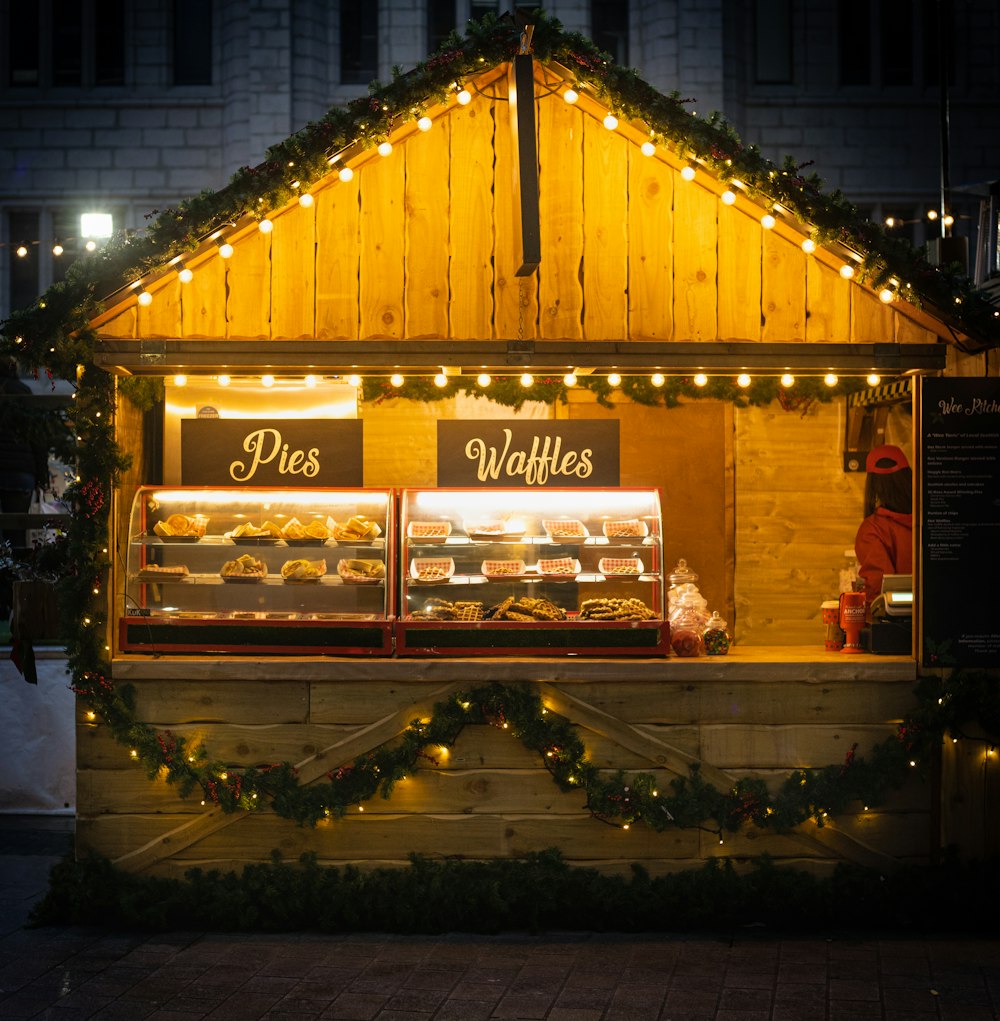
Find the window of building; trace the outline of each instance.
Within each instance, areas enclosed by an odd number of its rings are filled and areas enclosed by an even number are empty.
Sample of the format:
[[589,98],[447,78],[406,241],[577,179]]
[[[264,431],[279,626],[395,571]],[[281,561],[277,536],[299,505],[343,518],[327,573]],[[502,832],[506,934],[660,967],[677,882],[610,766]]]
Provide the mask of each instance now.
[[919,87],[935,86],[939,81],[940,63],[943,57],[949,69],[949,84],[955,84],[951,16],[940,22],[939,0],[874,0],[869,4],[858,4],[849,0],[838,0],[837,23],[839,78],[842,86]]
[[342,0],[340,7],[340,81],[344,84],[365,84],[377,77],[378,63],[378,5],[370,0]]
[[40,0],[30,3],[11,1],[8,6],[6,27],[8,84],[14,87],[68,87],[122,85],[125,78],[125,0]]
[[112,86],[125,84],[125,0],[94,0],[95,18],[95,30],[94,51],[95,57],[94,84],[98,86]]
[[40,61],[40,40],[39,9],[35,4],[23,3],[12,3],[9,8],[7,31],[8,49],[9,84],[13,86],[35,86],[39,84]]
[[455,0],[429,0],[427,11],[427,24],[428,32],[427,49],[428,53],[435,53],[456,26],[456,11]]
[[593,0],[591,7],[591,35],[594,43],[601,49],[609,53],[619,65],[629,65],[629,0]]
[[792,43],[792,0],[756,0],[754,31],[755,57],[755,82],[763,84],[787,84],[793,82]]
[[212,85],[213,71],[213,53],[211,4],[201,0],[174,0],[172,36],[173,46],[172,60],[174,86]]
[[[40,294],[39,212],[35,211],[13,210],[8,212],[7,233],[9,244],[8,296],[10,311],[29,306]],[[17,253],[24,250],[23,255]]]

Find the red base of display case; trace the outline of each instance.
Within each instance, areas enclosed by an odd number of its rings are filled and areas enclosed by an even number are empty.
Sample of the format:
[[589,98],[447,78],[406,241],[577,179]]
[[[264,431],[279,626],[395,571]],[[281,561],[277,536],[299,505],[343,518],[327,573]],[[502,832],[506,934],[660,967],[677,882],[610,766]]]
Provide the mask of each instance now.
[[135,616],[120,620],[120,646],[122,651],[157,654],[203,653],[207,652],[304,655],[391,656],[393,652],[392,621],[328,620],[224,620],[217,618],[187,619]]
[[534,655],[667,656],[670,645],[669,623],[664,621],[576,621],[569,623],[488,621],[480,622],[422,621],[399,621],[396,625],[396,653],[400,656],[473,656]]

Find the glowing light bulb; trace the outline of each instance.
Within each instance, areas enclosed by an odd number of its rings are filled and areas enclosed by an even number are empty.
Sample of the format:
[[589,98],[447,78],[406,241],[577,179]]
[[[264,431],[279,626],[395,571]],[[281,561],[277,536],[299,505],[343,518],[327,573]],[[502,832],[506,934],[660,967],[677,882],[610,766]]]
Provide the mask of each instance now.
[[151,305],[153,300],[153,295],[142,288],[137,295],[137,302],[140,306],[147,307]]
[[217,377],[217,381],[220,386],[225,387],[229,386],[231,382],[231,377],[226,374],[222,374]]
[[853,265],[844,263],[846,264],[841,266],[839,272],[841,277],[845,279],[851,279],[854,275],[855,271]]
[[219,253],[222,258],[227,259],[231,257],[234,252],[233,246],[227,242],[222,242],[218,244],[219,249]]
[[742,388],[750,387],[751,382],[751,377],[747,373],[742,373],[737,377],[736,384]]
[[177,270],[177,274],[178,278],[181,283],[189,283],[193,278],[193,272],[189,267],[183,266]]
[[801,246],[804,253],[811,254],[816,250],[816,242],[811,238],[807,238],[802,241]]
[[665,376],[660,373],[654,373],[651,377],[651,384],[655,387],[662,387],[665,383]]
[[387,157],[392,153],[393,147],[391,143],[387,141],[384,141],[376,148],[380,156]]
[[464,106],[469,104],[472,98],[471,94],[468,90],[463,88],[457,95],[457,100],[459,104]]
[[354,172],[352,168],[346,166],[341,168],[338,173],[338,177],[341,182],[349,182],[354,177]]
[[895,297],[895,291],[887,287],[880,290],[878,297],[881,302],[887,304],[892,303]]
[[433,124],[432,119],[426,116],[423,116],[418,120],[417,125],[420,131],[425,132],[430,130]]
[[641,145],[640,150],[644,156],[650,157],[655,154],[656,149],[655,145],[650,141],[646,141]]
[[572,387],[576,385],[577,381],[577,377],[575,373],[570,372],[564,375],[563,380],[564,385],[568,387]]
[[398,388],[402,386],[405,381],[404,377],[401,374],[395,373],[390,376],[390,384],[394,387]]
[[696,175],[696,172],[693,166],[689,165],[685,165],[680,172],[680,176],[687,181],[693,181]]
[[[97,247],[97,243],[92,239],[88,239],[85,245],[85,249],[89,252],[94,252]],[[25,249],[24,253],[26,256],[27,252]],[[19,254],[21,254],[19,250]]]
[[25,258],[28,254],[28,248],[23,245],[19,245],[16,250],[16,255],[20,258]]
[[447,376],[443,373],[439,373],[435,375],[434,380],[435,385],[440,388],[444,388],[448,384],[448,380]]
[[707,375],[703,373],[697,373],[693,378],[694,384],[699,387],[703,387],[707,385],[708,379]]
[[871,373],[866,377],[866,381],[869,386],[878,386],[881,381],[881,377],[876,373]]
[[937,210],[933,209],[929,209],[927,212],[927,219],[932,220],[932,221],[938,219],[938,214]]
[[954,223],[954,217],[950,214],[946,214],[942,221],[945,226],[952,226]]
[[893,228],[896,224],[896,219],[892,216],[887,216],[885,219],[885,226],[889,228]]
[[785,373],[780,378],[780,382],[783,387],[788,388],[793,386],[795,382],[795,377],[789,373]]
[[824,382],[827,386],[831,387],[836,386],[839,381],[839,379],[837,375],[833,373],[829,373],[824,376]]
[[760,221],[762,226],[766,229],[771,229],[776,225],[776,221],[773,215],[767,213],[762,216]]
[[610,373],[607,378],[607,381],[610,386],[615,387],[619,386],[621,383],[621,376],[617,373]]
[[723,204],[732,205],[736,202],[736,196],[734,192],[727,189],[720,197]]
[[615,130],[618,125],[618,118],[611,113],[608,113],[603,120],[604,127],[609,130]]
[[183,374],[176,374],[173,378],[173,385],[177,387],[184,387],[187,382],[187,376]]
[[311,388],[315,387],[317,384],[317,376],[310,374],[304,377],[304,383],[306,387]]
[[264,387],[269,388],[274,386],[275,381],[275,377],[270,374],[264,374],[261,378],[261,383]]
[[273,223],[269,218],[265,218],[259,221],[258,227],[259,231],[264,234],[269,234],[273,229]]
[[299,196],[298,202],[301,207],[308,208],[314,204],[314,198],[311,193],[306,192]]
[[348,385],[355,387],[360,387],[362,383],[362,380],[360,376],[356,374],[350,374],[347,378]]
[[579,96],[578,92],[571,88],[563,94],[564,101],[569,104],[575,104],[578,100]]
[[521,375],[520,380],[521,385],[526,388],[531,387],[534,383],[534,378],[530,373],[525,373]]
[[477,383],[479,386],[484,388],[489,386],[491,382],[491,376],[486,373],[482,373],[477,376]]
[[61,256],[64,252],[63,246],[57,242],[53,245],[52,250],[53,255],[57,257]]

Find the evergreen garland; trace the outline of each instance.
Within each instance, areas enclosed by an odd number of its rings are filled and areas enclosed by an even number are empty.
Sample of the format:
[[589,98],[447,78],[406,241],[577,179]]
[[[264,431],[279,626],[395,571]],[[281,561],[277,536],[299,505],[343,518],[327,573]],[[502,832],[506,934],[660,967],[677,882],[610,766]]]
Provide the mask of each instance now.
[[869,809],[882,803],[889,791],[900,786],[914,768],[923,772],[946,732],[959,737],[970,721],[989,735],[1000,735],[1000,697],[997,693],[997,673],[952,671],[947,677],[924,677],[917,688],[918,706],[892,737],[875,746],[867,758],[857,755],[855,745],[840,764],[793,771],[774,794],[759,778],[740,778],[730,790],[720,791],[703,779],[696,765],[660,790],[652,773],[609,775],[589,761],[584,743],[570,721],[545,709],[538,694],[529,686],[510,686],[497,683],[475,686],[436,705],[429,720],[413,720],[395,740],[327,773],[326,782],[303,786],[288,761],[264,767],[236,768],[210,757],[204,745],[189,748],[184,738],[137,721],[131,685],[118,690],[104,674],[86,674],[75,690],[152,777],[176,785],[182,797],[198,788],[203,798],[227,812],[252,811],[268,803],[278,815],[311,826],[323,818],[336,819],[377,795],[389,799],[397,782],[434,760],[434,748],[451,747],[466,725],[487,724],[503,728],[537,754],[561,791],[579,792],[584,806],[596,820],[624,828],[639,823],[659,832],[672,828],[703,828],[720,836],[748,825],[785,832],[810,819],[822,827],[826,818],[849,810],[856,802]]

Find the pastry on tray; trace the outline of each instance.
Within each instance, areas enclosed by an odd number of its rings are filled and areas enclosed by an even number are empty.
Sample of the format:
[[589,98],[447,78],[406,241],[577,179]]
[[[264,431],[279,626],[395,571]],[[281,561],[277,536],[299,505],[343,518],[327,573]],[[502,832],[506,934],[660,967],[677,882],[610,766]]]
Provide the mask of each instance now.
[[360,584],[376,582],[385,578],[385,565],[381,560],[373,559],[341,559],[337,565],[337,571],[340,578],[346,583]]
[[327,564],[325,559],[311,561],[304,559],[294,559],[285,562],[282,566],[281,571],[282,578],[286,581],[316,581],[327,573]]
[[358,514],[351,517],[345,522],[335,523],[332,530],[333,537],[340,542],[369,542],[379,537],[382,531],[381,526],[363,515]]
[[220,574],[224,580],[260,580],[267,576],[267,567],[265,563],[249,554],[245,554],[235,559],[225,562],[220,569]]
[[206,516],[200,515],[189,516],[177,513],[169,516],[163,521],[157,522],[153,527],[153,532],[160,537],[195,537],[200,538],[204,536],[208,520]]

